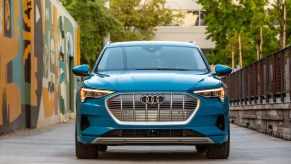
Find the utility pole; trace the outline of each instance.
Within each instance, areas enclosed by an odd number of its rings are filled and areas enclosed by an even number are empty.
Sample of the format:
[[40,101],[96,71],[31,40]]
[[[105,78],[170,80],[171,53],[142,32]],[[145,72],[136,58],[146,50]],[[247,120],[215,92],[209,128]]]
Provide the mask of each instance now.
[[282,49],[286,48],[286,14],[287,16],[286,9],[286,0],[285,0],[283,4],[283,16],[284,14],[283,18],[284,16],[283,20],[284,18],[283,32],[283,36]]

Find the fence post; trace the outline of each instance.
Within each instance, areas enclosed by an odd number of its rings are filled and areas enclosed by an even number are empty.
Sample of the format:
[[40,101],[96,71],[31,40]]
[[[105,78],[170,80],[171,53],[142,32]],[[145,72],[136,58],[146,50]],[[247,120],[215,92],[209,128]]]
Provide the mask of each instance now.
[[245,84],[244,79],[244,72],[242,68],[241,73],[241,105],[243,105],[244,99],[245,90],[244,89],[244,82]]
[[260,90],[259,94],[260,102],[262,105],[262,101],[263,97],[262,99],[263,85],[264,85],[263,80],[263,60],[261,60],[260,62],[259,60],[259,65],[260,69],[259,69],[260,83],[259,82],[260,86]]
[[272,70],[273,76],[272,91],[273,104],[274,103],[276,102],[276,57],[274,54],[272,57],[273,66],[272,64],[272,68],[273,72]]
[[268,104],[269,100],[269,90],[270,92],[269,85],[269,75],[270,77],[269,72],[269,58],[266,58],[266,63],[265,67],[266,71],[266,89],[265,87],[266,95],[266,101]]
[[288,55],[289,59],[289,101],[291,101],[291,47],[289,47],[289,57]]
[[285,68],[284,62],[284,58],[283,51],[281,51],[280,54],[280,76],[281,74],[280,79],[280,90],[281,92],[280,91],[281,102],[284,102],[284,66]]

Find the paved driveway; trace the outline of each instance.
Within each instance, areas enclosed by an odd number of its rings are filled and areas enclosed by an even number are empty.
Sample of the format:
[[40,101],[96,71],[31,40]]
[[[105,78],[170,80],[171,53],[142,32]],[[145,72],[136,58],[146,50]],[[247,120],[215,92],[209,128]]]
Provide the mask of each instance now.
[[245,164],[249,163],[260,164],[270,163],[277,164],[291,164],[291,141],[286,141],[261,134],[251,130],[232,125],[231,128],[231,153],[229,159],[225,160],[212,160],[206,159],[205,154],[197,153],[194,146],[115,146],[109,147],[107,152],[100,152],[100,159],[90,160],[79,160],[75,157],[74,140],[74,122],[70,122],[68,123],[55,125],[47,128],[31,130],[21,130],[11,134],[0,136],[0,164],[18,164],[22,163],[29,164],[51,163],[70,164],[108,164],[114,163],[118,164],[131,163],[152,163],[166,164],[197,163],[224,163]]

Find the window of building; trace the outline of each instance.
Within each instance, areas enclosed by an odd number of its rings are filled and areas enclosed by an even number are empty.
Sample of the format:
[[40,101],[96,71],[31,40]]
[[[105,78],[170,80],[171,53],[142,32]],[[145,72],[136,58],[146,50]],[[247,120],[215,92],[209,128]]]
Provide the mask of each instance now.
[[205,15],[205,11],[200,11],[200,15],[199,20],[200,23],[199,26],[206,26],[205,17],[204,19]]
[[178,20],[174,20],[172,23],[168,24],[164,24],[164,26],[206,26],[206,23],[204,18],[205,16],[205,11],[196,10],[194,11],[184,11],[186,10],[182,11],[185,15],[185,16],[182,21]]
[[192,26],[206,26],[206,23],[204,18],[205,16],[205,11],[188,11],[188,14],[192,14],[192,16],[194,23],[193,22]]

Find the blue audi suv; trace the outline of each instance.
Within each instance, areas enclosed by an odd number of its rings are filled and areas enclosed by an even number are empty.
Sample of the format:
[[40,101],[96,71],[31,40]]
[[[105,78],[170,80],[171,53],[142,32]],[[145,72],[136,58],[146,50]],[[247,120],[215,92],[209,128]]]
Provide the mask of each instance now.
[[194,145],[198,152],[206,153],[206,157],[212,159],[226,159],[229,155],[230,138],[229,121],[229,107],[227,86],[217,76],[226,76],[233,70],[225,65],[215,65],[215,73],[212,72],[206,59],[199,47],[195,44],[191,43],[175,42],[143,41],[141,42],[128,42],[110,43],[104,48],[90,73],[88,65],[78,65],[72,71],[75,75],[82,77],[81,85],[76,95],[76,130],[75,134],[76,154],[77,158],[98,158],[98,151],[107,151],[107,146],[124,145]]

